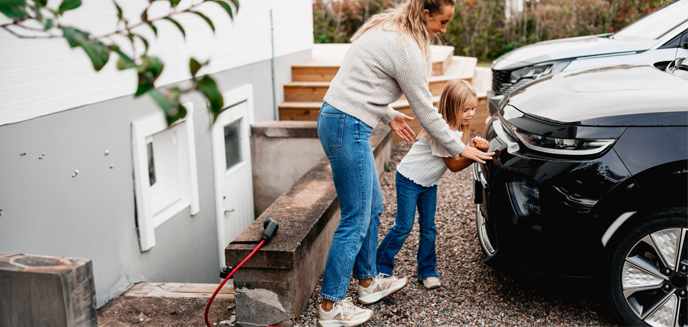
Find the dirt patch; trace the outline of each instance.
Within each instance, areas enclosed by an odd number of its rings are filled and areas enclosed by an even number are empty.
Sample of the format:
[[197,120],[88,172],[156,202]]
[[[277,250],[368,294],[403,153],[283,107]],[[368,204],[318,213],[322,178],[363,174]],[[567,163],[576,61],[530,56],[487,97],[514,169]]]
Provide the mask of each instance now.
[[[98,310],[98,326],[144,326],[177,327],[197,327],[205,326],[204,317],[205,308],[208,298],[169,298],[120,296],[111,300]],[[234,314],[234,299],[215,299],[212,304],[209,315],[209,322],[221,326],[220,322],[230,320]]]

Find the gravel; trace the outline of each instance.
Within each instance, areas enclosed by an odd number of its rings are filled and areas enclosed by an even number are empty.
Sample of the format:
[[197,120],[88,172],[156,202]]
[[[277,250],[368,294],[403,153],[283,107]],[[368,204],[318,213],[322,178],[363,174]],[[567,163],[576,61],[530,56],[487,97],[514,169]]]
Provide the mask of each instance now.
[[[409,277],[409,284],[393,295],[367,307],[374,311],[374,317],[364,326],[589,326],[614,325],[610,315],[606,314],[599,300],[599,293],[592,283],[572,286],[559,283],[537,283],[521,280],[495,270],[484,264],[481,250],[477,240],[474,218],[475,212],[472,195],[471,172],[469,168],[456,173],[447,172],[439,184],[436,222],[438,233],[436,243],[438,269],[443,286],[438,289],[428,291],[417,281],[416,266],[416,256],[418,245],[418,228],[417,221],[403,248],[396,257],[395,275]],[[385,209],[380,218],[379,242],[394,224],[396,209],[395,183],[396,165],[410,148],[409,143],[396,143],[393,149],[392,162],[388,164],[390,171],[382,173],[381,180],[382,190],[385,200]],[[306,310],[296,321],[296,326],[317,326],[317,306],[320,302],[320,280]],[[352,297],[357,303],[356,281],[352,279],[346,297]]]

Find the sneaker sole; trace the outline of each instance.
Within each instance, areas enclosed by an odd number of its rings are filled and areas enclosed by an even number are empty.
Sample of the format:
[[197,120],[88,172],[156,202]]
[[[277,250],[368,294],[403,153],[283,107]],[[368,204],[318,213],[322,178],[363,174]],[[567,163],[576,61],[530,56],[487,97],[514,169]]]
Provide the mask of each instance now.
[[351,321],[333,320],[335,319],[324,321],[325,322],[319,321],[318,320],[318,325],[324,327],[349,327],[358,326],[365,323],[366,322],[372,318],[373,314],[372,311],[371,313],[367,318],[358,320]]
[[377,302],[383,298],[392,294],[396,292],[404,287],[408,284],[408,279],[406,279],[406,282],[402,285],[397,288],[390,289],[375,293],[366,296],[360,297],[358,299],[360,303],[368,305],[368,304],[372,304]]

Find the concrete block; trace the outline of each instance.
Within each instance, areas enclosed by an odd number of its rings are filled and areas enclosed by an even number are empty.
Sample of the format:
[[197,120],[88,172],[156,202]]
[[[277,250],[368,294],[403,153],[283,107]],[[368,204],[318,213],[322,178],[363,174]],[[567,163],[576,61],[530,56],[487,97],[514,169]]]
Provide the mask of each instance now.
[[93,274],[92,262],[87,259],[42,256],[22,254],[0,253],[0,326],[25,327],[39,326],[66,327],[97,326],[97,319],[95,289]]

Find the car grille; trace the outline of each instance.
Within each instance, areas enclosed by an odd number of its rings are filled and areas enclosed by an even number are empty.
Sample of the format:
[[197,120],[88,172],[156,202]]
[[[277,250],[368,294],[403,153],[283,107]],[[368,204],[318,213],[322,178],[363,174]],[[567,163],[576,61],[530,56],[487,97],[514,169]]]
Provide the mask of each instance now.
[[511,71],[502,71],[492,69],[492,89],[495,93],[499,94],[503,94],[502,90],[501,89],[504,83],[509,84],[510,72]]
[[510,71],[502,71],[492,70],[493,74],[492,85],[492,90],[498,95],[507,95],[517,88],[524,85],[534,79],[526,78],[521,79],[515,83],[510,83]]

